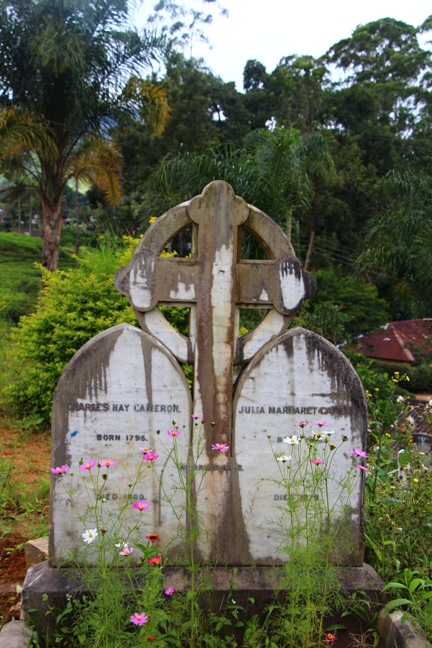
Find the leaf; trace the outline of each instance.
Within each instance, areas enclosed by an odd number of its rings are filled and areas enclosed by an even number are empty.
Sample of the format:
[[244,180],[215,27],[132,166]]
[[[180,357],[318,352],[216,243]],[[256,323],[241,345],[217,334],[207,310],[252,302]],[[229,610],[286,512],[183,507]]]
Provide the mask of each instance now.
[[398,589],[396,588],[407,589],[408,591],[408,587],[404,584],[395,582],[391,582],[387,584],[386,584],[382,591],[385,591],[389,589]]
[[384,611],[386,613],[394,609],[403,605],[412,605],[413,603],[412,601],[404,598],[398,598],[400,599],[395,599],[391,601],[385,606]]
[[420,586],[424,587],[425,583],[423,579],[418,578],[414,578],[410,583],[409,588],[410,595],[411,594]]

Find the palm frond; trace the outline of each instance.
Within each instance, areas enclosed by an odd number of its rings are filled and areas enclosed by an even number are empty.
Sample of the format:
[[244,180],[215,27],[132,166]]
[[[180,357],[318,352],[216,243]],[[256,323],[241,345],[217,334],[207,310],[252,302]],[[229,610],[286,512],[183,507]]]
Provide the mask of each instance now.
[[111,204],[116,205],[120,202],[121,196],[121,182],[122,156],[116,144],[112,141],[103,140],[95,136],[89,136],[84,141],[81,146],[70,159],[69,170],[67,177],[88,182],[97,186],[103,191],[107,199]]
[[22,154],[29,151],[34,151],[38,156],[47,159],[51,159],[55,157],[57,153],[57,149],[51,127],[46,123],[44,119],[25,112],[14,107],[0,109],[0,163],[3,167],[10,161],[16,159]]

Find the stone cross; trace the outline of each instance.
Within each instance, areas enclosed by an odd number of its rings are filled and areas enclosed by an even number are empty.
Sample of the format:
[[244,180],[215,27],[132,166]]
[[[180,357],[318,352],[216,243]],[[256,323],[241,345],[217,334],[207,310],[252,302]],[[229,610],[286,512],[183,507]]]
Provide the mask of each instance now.
[[[283,332],[303,299],[311,297],[317,288],[314,277],[304,271],[285,235],[273,220],[235,195],[231,186],[222,181],[214,181],[206,187],[201,195],[170,210],[156,221],[145,234],[131,262],[116,273],[115,284],[120,292],[128,296],[143,329],[163,342],[179,360],[194,363],[193,409],[205,420],[205,455],[209,462],[213,455],[212,444],[227,444],[231,449],[230,454],[217,456],[216,464],[225,470],[209,474],[199,503],[210,538],[209,550],[202,549],[203,557],[214,557],[215,553],[235,564],[243,550],[240,544],[236,552],[225,543],[222,527],[226,518],[237,520],[239,537],[244,530],[238,495],[238,476],[230,479],[228,472],[241,470],[234,457],[233,408],[233,371],[235,365],[247,362],[264,343]],[[159,310],[159,304],[191,307],[189,338],[182,336],[169,325]],[[192,226],[192,258],[165,258],[160,256],[169,241],[181,230]],[[271,309],[259,326],[243,338],[238,339],[239,307],[257,307]],[[263,246],[269,259],[257,261],[241,259],[241,226],[249,231]]]
[[[180,361],[194,362],[194,408],[210,425],[206,440],[208,452],[215,443],[232,444],[232,394],[234,365],[245,362],[263,343],[284,330],[303,299],[311,297],[317,288],[314,277],[303,270],[282,230],[270,218],[235,195],[230,185],[222,181],[214,181],[205,188],[202,195],[167,212],[145,234],[130,264],[116,273],[115,284],[118,290],[128,296],[142,327],[165,343]],[[189,338],[185,340],[161,322],[160,311],[146,318],[159,304],[194,307]],[[270,316],[245,340],[238,340],[238,307],[258,307],[271,309]],[[159,255],[173,236],[183,228],[193,225],[192,258],[164,258]],[[270,260],[256,261],[241,259],[241,225],[250,231],[265,248]]]

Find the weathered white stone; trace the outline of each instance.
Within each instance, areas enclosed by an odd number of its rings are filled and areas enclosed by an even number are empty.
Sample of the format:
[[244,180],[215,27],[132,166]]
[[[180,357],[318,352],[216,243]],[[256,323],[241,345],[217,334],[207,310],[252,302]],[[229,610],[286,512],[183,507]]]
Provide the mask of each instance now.
[[159,340],[163,342],[169,349],[174,356],[181,362],[187,362],[189,353],[188,348],[188,340],[175,329],[171,325],[166,319],[158,307],[144,313],[139,313],[140,324]]
[[[286,497],[286,491],[273,481],[280,475],[275,455],[292,454],[291,469],[294,473],[300,446],[289,446],[282,441],[286,436],[301,435],[301,428],[294,426],[297,421],[308,420],[309,424],[305,429],[306,437],[319,429],[313,422],[319,420],[328,422],[324,430],[335,430],[330,440],[338,447],[344,435],[349,438],[332,458],[329,498],[335,517],[345,515],[344,534],[334,552],[338,562],[357,565],[362,563],[361,519],[363,487],[361,470],[352,470],[352,491],[341,500],[340,479],[358,463],[350,453],[350,448],[365,448],[366,422],[366,403],[361,382],[353,368],[341,352],[323,338],[303,329],[295,329],[286,333],[264,347],[255,357],[242,375],[237,388],[234,402],[235,432],[235,457],[242,470],[236,473],[239,479],[242,515],[246,526],[248,556],[245,549],[245,560],[256,564],[267,564],[288,558],[277,550],[282,538],[272,530],[269,522]],[[348,513],[342,511],[343,505],[350,507]]]
[[[110,534],[115,527],[114,516],[120,505],[128,501],[128,528],[139,522],[141,527],[141,542],[148,533],[156,532],[162,539],[161,548],[177,535],[178,521],[165,497],[172,498],[172,504],[181,515],[184,497],[182,493],[175,490],[178,483],[178,472],[169,457],[173,447],[173,439],[166,431],[173,428],[173,421],[186,426],[177,440],[181,461],[187,462],[191,408],[190,390],[178,364],[164,346],[145,333],[129,325],[120,325],[110,329],[92,339],[73,357],[58,384],[53,406],[52,466],[67,465],[71,468],[62,476],[53,476],[51,515],[50,556],[66,558],[77,547],[83,547],[82,534],[84,530],[103,526],[90,515],[87,520],[77,518],[84,516],[89,502],[86,486],[93,495],[92,479],[98,474],[97,467],[84,472],[79,469],[80,460],[89,461],[116,460],[116,465],[99,471],[99,488],[104,483],[100,475],[107,472],[104,509],[106,516],[103,524]],[[153,448],[159,457],[153,464],[144,462],[140,447]],[[131,507],[135,499],[144,499],[152,504],[142,514]],[[140,468],[144,476],[132,489],[128,486],[133,483]],[[65,492],[62,482],[75,491],[72,500]],[[119,538],[128,536],[127,527],[116,531]]]

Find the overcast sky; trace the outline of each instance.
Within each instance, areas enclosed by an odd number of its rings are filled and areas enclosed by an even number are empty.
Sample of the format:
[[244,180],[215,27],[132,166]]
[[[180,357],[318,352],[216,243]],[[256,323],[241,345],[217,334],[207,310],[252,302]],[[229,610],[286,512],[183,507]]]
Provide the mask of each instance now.
[[[220,0],[230,13],[228,18],[218,17],[205,29],[213,49],[197,44],[192,51],[194,57],[202,56],[210,69],[226,81],[235,81],[238,91],[243,89],[242,76],[244,65],[248,59],[256,59],[264,64],[269,72],[273,70],[283,56],[294,54],[309,54],[317,58],[325,53],[331,45],[351,35],[356,26],[384,17],[390,17],[418,26],[432,13],[432,0],[349,0]],[[139,14],[143,23],[145,14],[155,4],[155,0],[146,0]]]

